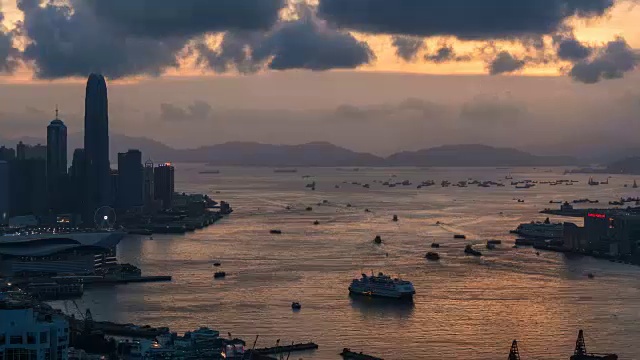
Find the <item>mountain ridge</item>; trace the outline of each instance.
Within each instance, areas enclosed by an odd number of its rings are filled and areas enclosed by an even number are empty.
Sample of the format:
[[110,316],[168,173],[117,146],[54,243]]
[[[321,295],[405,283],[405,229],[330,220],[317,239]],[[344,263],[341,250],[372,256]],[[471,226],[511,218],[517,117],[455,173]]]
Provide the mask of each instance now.
[[[156,162],[165,162],[208,163],[215,166],[265,166],[272,167],[295,166],[303,167],[364,166],[378,167],[387,166],[423,166],[446,167],[474,166],[481,167],[504,166],[549,166],[576,165],[579,160],[568,156],[538,156],[525,151],[506,147],[496,147],[480,144],[462,144],[446,145],[412,151],[401,151],[386,157],[377,156],[369,153],[355,151],[324,141],[316,141],[303,144],[289,145],[266,144],[258,142],[244,141],[233,141],[187,149],[176,149],[155,140],[144,137],[131,137],[120,134],[110,134],[110,155],[113,164],[119,152],[124,152],[130,149],[139,149],[143,154],[143,159],[150,159]],[[69,159],[75,148],[82,147],[83,137],[81,133],[69,134]],[[0,144],[16,143],[22,139],[6,140],[0,139]],[[47,141],[28,137],[30,143]]]

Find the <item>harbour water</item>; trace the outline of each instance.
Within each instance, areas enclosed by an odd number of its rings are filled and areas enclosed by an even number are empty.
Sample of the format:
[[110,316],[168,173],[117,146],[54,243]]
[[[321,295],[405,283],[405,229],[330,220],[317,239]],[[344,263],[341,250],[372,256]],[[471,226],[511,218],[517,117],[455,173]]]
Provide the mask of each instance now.
[[[203,192],[230,202],[236,211],[231,216],[206,229],[182,235],[129,236],[118,247],[119,260],[139,266],[146,275],[172,274],[172,283],[133,284],[87,289],[78,304],[82,310],[89,306],[95,319],[167,327],[180,333],[204,325],[246,340],[250,345],[259,333],[258,347],[273,346],[278,338],[283,343],[314,341],[321,346],[317,352],[296,354],[295,359],[336,359],[344,346],[388,359],[506,359],[512,339],[518,338],[522,359],[569,359],[579,329],[584,329],[589,351],[615,352],[623,359],[640,359],[640,349],[634,343],[640,336],[640,267],[549,252],[536,253],[532,248],[512,248],[515,238],[507,232],[522,222],[545,219],[539,210],[557,206],[548,200],[599,199],[601,206],[620,197],[638,197],[640,191],[622,185],[634,183],[632,177],[614,176],[607,185],[587,186],[588,175],[563,175],[561,169],[474,169],[361,169],[357,171],[330,169],[299,169],[297,173],[275,173],[270,168],[220,168],[220,174],[199,174],[205,165],[176,165],[176,188],[188,192]],[[412,281],[417,292],[413,306],[350,298],[347,289],[353,276],[379,270]],[[498,181],[510,172],[515,180],[580,179],[576,185],[541,185],[520,191],[512,186],[484,188],[475,186],[441,188],[442,179],[455,182],[469,178]],[[479,245],[483,258],[464,256],[463,249],[467,243],[484,244],[487,239],[501,239],[503,243],[492,252]],[[372,182],[388,180],[393,173],[396,181],[411,180],[414,186],[390,188]],[[435,240],[440,243],[440,262],[428,261],[423,257]],[[220,261],[228,277],[213,280],[214,261]],[[435,186],[416,190],[416,185],[427,178],[437,181]],[[291,310],[292,301],[300,301],[303,310],[295,313]],[[59,302],[54,305],[73,313],[73,306]],[[370,189],[349,184],[353,181],[372,184]],[[315,192],[304,186],[313,180],[317,183]],[[379,234],[385,243],[376,246],[372,241]],[[453,239],[453,234],[466,234],[467,240]],[[270,234],[270,229],[281,229],[283,234]],[[400,221],[391,221],[395,213]]]

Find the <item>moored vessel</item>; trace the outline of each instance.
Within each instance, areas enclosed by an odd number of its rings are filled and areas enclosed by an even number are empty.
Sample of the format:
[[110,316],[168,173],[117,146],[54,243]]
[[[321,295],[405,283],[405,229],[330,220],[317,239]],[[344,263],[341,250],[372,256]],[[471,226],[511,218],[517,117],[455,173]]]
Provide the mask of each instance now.
[[350,294],[360,295],[374,297],[381,297],[395,299],[403,299],[412,300],[415,290],[411,282],[397,278],[393,278],[380,272],[378,275],[370,275],[362,274],[360,279],[354,279],[349,287]]

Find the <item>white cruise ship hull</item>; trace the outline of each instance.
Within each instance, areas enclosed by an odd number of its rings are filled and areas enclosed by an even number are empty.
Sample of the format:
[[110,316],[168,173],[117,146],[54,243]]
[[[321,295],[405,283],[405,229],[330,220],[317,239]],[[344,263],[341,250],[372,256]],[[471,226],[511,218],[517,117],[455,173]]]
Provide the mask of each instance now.
[[361,296],[374,297],[394,299],[399,299],[412,300],[414,295],[416,291],[402,292],[394,290],[380,289],[376,289],[364,288],[355,286],[351,286],[349,289],[350,294],[355,295]]

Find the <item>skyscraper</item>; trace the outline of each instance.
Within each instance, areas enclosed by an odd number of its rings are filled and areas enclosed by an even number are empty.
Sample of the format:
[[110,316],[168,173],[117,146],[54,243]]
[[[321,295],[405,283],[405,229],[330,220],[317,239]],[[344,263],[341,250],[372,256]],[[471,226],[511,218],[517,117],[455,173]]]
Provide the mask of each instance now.
[[109,153],[108,104],[106,81],[102,75],[96,74],[91,74],[88,79],[86,88],[84,124],[85,128],[84,141],[84,148],[86,160],[87,181],[85,209],[85,215],[91,218],[97,208],[107,205],[112,205]]
[[171,209],[173,205],[173,195],[175,190],[174,179],[174,167],[169,163],[162,164],[155,168],[154,173],[155,196],[156,200],[160,200],[162,203],[162,207],[164,210]]
[[10,177],[9,172],[9,163],[0,159],[0,225],[4,225],[7,224],[9,218],[10,204],[10,194],[9,181]]
[[124,210],[129,210],[133,208],[141,208],[143,204],[143,187],[144,179],[142,161],[142,153],[138,150],[129,150],[127,153],[118,153],[118,186],[117,203],[118,207]]
[[62,204],[66,196],[64,189],[66,189],[67,171],[67,128],[64,124],[58,117],[58,111],[56,107],[56,117],[47,128],[47,179],[49,199],[49,205],[57,212],[62,210]]
[[72,164],[69,170],[71,188],[74,191],[69,191],[72,211],[76,214],[81,214],[86,210],[84,206],[87,184],[87,168],[86,170],[87,163],[84,149],[74,149]]
[[145,162],[144,167],[144,188],[143,193],[145,212],[151,212],[154,210],[155,196],[154,173],[154,163],[150,159]]

